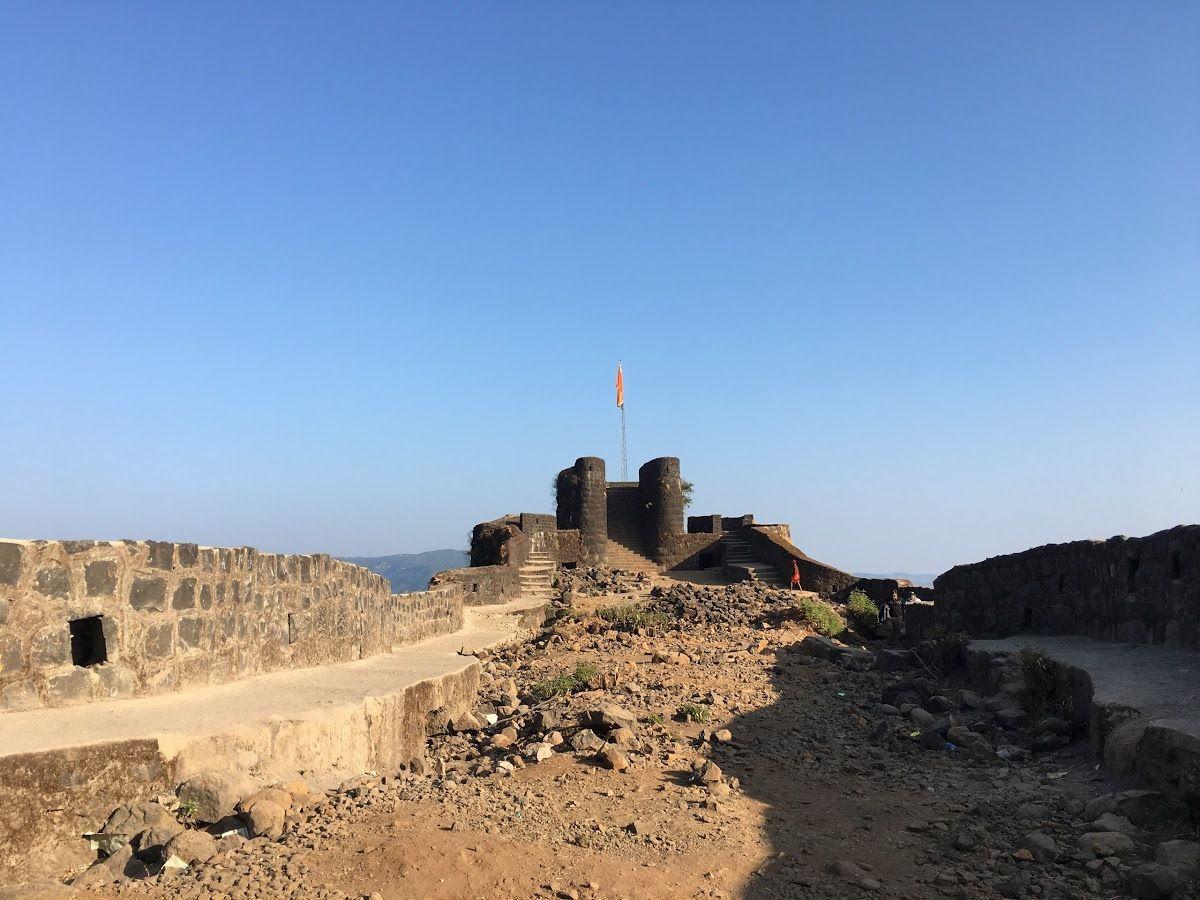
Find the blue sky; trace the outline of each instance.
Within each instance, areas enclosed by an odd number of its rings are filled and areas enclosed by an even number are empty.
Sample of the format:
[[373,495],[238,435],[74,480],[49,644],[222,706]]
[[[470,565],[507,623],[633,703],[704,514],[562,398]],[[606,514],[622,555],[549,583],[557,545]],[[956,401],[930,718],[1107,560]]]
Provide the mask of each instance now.
[[791,521],[796,542],[814,555],[853,570],[931,571],[1049,541],[1147,532],[1198,519],[1200,485],[1200,5],[1192,3],[834,4],[399,4],[70,4],[6,3],[0,38],[0,407],[0,534],[17,537],[155,537],[288,551],[376,554],[462,545],[472,523],[514,510],[549,510],[552,474],[584,453],[619,460],[612,368],[625,360],[631,460],[676,454],[696,488],[695,512],[756,513],[760,520]]

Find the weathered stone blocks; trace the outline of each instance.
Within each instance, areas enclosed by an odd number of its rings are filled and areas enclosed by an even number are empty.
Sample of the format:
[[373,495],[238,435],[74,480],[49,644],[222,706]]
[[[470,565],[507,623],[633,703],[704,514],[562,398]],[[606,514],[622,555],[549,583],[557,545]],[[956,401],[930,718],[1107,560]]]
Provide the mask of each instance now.
[[166,581],[162,578],[136,578],[130,592],[130,605],[134,608],[140,610],[163,610],[166,600]]
[[12,543],[0,543],[0,584],[11,585],[17,585],[21,574],[23,550],[20,545]]
[[168,542],[161,542],[149,541],[148,545],[149,549],[149,564],[153,567],[168,570],[172,568],[174,562],[175,544]]
[[97,560],[85,564],[85,580],[86,596],[91,597],[102,597],[115,595],[117,586],[117,563],[111,560]]
[[38,571],[35,582],[35,590],[39,593],[49,597],[64,598],[70,594],[70,579],[69,570],[61,564],[54,563]]
[[23,655],[21,641],[16,635],[1,635],[0,640],[0,676],[16,674],[20,671],[23,665]]
[[195,606],[196,584],[196,579],[192,578],[184,578],[179,584],[174,593],[172,603],[173,608],[178,609],[190,609]]
[[49,626],[38,631],[33,637],[31,645],[31,662],[38,666],[55,666],[70,661],[70,638],[68,629],[64,626]]
[[150,626],[146,631],[143,648],[146,655],[152,658],[157,658],[169,655],[173,649],[174,639],[174,627],[172,622],[164,622]]
[[[144,695],[245,677],[258,673],[344,661],[387,651],[394,646],[460,628],[463,594],[460,585],[447,585],[423,594],[393,596],[385,578],[326,556],[294,557],[261,554],[249,548],[218,549],[166,542],[0,542],[0,710]],[[100,617],[102,634],[76,626],[73,643],[82,666],[74,665],[70,622]],[[303,627],[297,628],[293,616],[303,616]]]

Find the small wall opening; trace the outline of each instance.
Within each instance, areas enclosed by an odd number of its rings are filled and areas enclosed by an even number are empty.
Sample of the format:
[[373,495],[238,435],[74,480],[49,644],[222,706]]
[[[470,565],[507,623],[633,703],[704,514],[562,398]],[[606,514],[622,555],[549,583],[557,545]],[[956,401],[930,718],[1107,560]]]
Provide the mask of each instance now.
[[1131,557],[1128,559],[1127,580],[1127,586],[1129,590],[1133,590],[1137,573],[1140,567],[1140,557]]
[[1033,626],[1033,610],[1029,607],[1025,607],[1023,611],[1023,617],[1022,628],[1025,630],[1032,630]]
[[101,615],[84,618],[69,621],[72,661],[75,666],[88,667],[107,662],[107,650]]
[[294,614],[289,613],[287,616],[288,634],[288,641],[289,645],[295,643],[298,636]]
[[471,593],[478,593],[480,587],[479,583],[472,583],[471,588]]
[[1171,553],[1171,580],[1181,580],[1182,576],[1181,555],[1180,551],[1176,550]]
[[1066,576],[1061,573],[1058,577],[1058,592],[1060,595],[1063,594],[1065,590]]

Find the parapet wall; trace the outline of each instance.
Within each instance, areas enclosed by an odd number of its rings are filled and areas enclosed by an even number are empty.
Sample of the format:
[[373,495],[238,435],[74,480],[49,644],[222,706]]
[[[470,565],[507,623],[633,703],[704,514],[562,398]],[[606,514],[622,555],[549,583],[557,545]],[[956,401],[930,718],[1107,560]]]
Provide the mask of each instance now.
[[422,593],[393,595],[386,579],[363,568],[323,555],[268,555],[251,548],[217,549],[183,543],[130,541],[0,541],[0,711],[157,694],[279,670],[352,660],[385,652],[398,645],[457,630],[463,623],[463,594],[459,584],[446,585]]
[[1200,524],[1171,528],[1145,537],[1118,537],[1048,545],[953,568],[935,579],[936,618],[947,626],[965,629],[970,635],[1003,637],[1022,632],[1071,633],[1107,639],[1200,649]]

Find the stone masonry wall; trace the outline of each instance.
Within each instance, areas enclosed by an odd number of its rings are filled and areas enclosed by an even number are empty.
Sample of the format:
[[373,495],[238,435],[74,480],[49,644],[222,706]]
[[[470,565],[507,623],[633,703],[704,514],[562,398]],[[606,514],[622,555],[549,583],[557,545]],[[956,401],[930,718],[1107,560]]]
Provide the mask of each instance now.
[[934,597],[940,623],[965,630],[974,637],[1011,635],[1019,632],[1076,633],[1099,638],[1200,649],[1200,524],[1167,529],[1145,537],[1120,537],[1048,545],[953,568],[936,579]]
[[0,543],[0,710],[13,710],[164,693],[279,670],[352,660],[385,652],[391,647],[458,630],[462,624],[463,596],[459,585],[448,585],[422,593],[392,595],[387,580],[363,568],[322,555],[268,555],[251,548],[217,549],[183,543],[128,541],[4,541]]
[[468,567],[441,571],[433,576],[430,583],[431,590],[454,585],[462,591],[463,601],[467,606],[477,606],[501,604],[521,598],[519,567],[506,564]]

